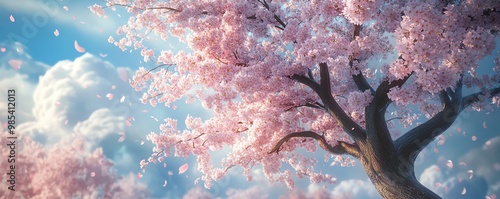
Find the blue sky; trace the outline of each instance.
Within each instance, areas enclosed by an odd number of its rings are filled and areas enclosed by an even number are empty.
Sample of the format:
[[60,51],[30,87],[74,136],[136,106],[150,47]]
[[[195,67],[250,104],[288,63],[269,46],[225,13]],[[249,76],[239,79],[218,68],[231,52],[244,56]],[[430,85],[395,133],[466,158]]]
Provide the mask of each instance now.
[[[155,108],[141,104],[137,99],[141,94],[136,92],[124,81],[120,78],[118,71],[127,71],[130,77],[138,67],[153,68],[152,64],[143,62],[139,51],[123,51],[107,42],[108,36],[115,36],[115,31],[118,26],[126,23],[127,15],[119,10],[106,19],[99,18],[91,13],[87,7],[100,1],[67,1],[50,0],[46,1],[0,1],[0,48],[5,48],[5,52],[0,52],[0,88],[15,87],[19,92],[20,108],[19,127],[27,134],[46,146],[52,145],[62,138],[76,131],[87,137],[89,148],[102,147],[106,156],[115,162],[116,168],[120,175],[140,172],[139,161],[150,156],[152,146],[144,137],[152,131],[158,131],[159,121],[166,117],[178,118],[181,126],[187,114],[206,118],[210,113],[195,103],[188,106],[181,101],[175,111],[159,106]],[[500,158],[496,154],[500,149],[500,115],[497,111],[485,113],[464,112],[448,131],[443,133],[444,143],[432,142],[420,155],[416,163],[416,173],[425,185],[447,198],[483,198],[487,195],[500,195]],[[153,198],[179,198],[197,187],[215,197],[236,197],[244,192],[266,194],[272,199],[289,193],[284,184],[269,184],[257,168],[254,172],[256,176],[254,182],[247,182],[238,169],[233,169],[227,177],[215,183],[213,188],[209,190],[204,189],[201,180],[197,185],[193,182],[200,176],[193,157],[188,159],[171,157],[166,160],[167,168],[162,165],[150,166],[139,182],[145,183],[151,191]],[[320,151],[312,155],[317,157],[320,162],[317,169],[331,174],[340,180],[337,184],[328,186],[327,190],[339,198],[380,198],[373,187],[359,164],[348,168],[330,165],[331,161],[323,162],[324,153]],[[298,189],[306,193],[321,189],[322,185],[311,184],[308,180],[297,179],[296,184]],[[176,41],[155,42],[156,48],[186,49],[185,45]],[[17,71],[12,69],[8,62],[13,59],[22,61],[21,68]],[[186,173],[179,175],[176,169],[186,163],[190,165],[189,169]],[[74,45],[75,40],[86,49],[85,53],[76,52]],[[5,118],[5,99],[0,99],[1,118]],[[124,124],[123,118],[134,116],[131,127]],[[117,141],[120,136],[119,132],[126,132],[127,138],[122,142]],[[449,159],[454,163],[454,168],[449,168],[445,165]],[[89,89],[82,89],[74,85],[85,83]],[[491,59],[483,64],[486,69],[491,68]],[[65,109],[54,108],[55,102],[64,105]],[[111,92],[115,99],[109,100],[104,96]],[[469,179],[468,170],[474,171],[473,179]],[[460,194],[465,186],[467,192],[464,196]],[[126,103],[118,102],[123,95]],[[55,29],[60,33],[57,37],[54,33]],[[168,181],[167,186],[163,187],[164,180]],[[441,183],[442,187],[436,187],[436,183]],[[472,141],[472,136],[477,136],[476,140]],[[448,186],[448,191],[444,191],[444,186]],[[173,175],[169,175],[168,171],[173,171]],[[11,14],[15,21],[11,21]],[[139,143],[145,141],[144,146]]]

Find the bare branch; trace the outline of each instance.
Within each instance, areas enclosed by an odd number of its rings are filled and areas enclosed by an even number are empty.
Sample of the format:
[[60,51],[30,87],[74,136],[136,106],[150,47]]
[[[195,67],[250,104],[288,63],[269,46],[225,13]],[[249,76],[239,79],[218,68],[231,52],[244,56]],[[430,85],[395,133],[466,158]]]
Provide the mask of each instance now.
[[[456,119],[462,110],[481,99],[478,97],[486,92],[478,92],[461,98],[461,84],[455,90],[455,95],[450,103],[445,101],[443,110],[441,111],[428,121],[412,129],[395,141],[396,148],[399,155],[409,161],[413,162],[420,151],[424,148],[438,136],[450,127]],[[500,93],[500,87],[489,89],[486,93],[490,95],[490,97]]]
[[278,142],[269,153],[270,154],[275,152],[278,153],[282,145],[290,139],[295,137],[310,138],[317,140],[320,147],[329,152],[333,154],[339,155],[346,154],[350,155],[354,157],[359,158],[360,153],[359,148],[356,144],[352,144],[341,141],[338,141],[338,145],[334,146],[331,146],[326,140],[323,135],[320,135],[314,132],[310,131],[301,131],[303,132],[298,132],[292,133],[287,135],[279,141]]
[[321,80],[320,86],[321,88],[321,92],[319,95],[326,109],[330,115],[334,117],[341,127],[356,141],[361,140],[366,138],[366,133],[364,129],[358,124],[349,117],[345,112],[338,104],[334,98],[331,93],[330,76],[327,64],[325,63],[319,63]]
[[319,84],[313,79],[306,77],[302,75],[292,75],[291,78],[301,83],[306,85],[315,91],[318,95],[322,101],[326,111],[332,116],[333,116],[342,128],[356,141],[366,138],[366,133],[364,129],[350,118],[338,104],[332,95],[331,91],[330,78],[328,67],[326,63],[319,63],[320,71],[321,83]]
[[496,95],[500,93],[500,87],[498,87],[496,88],[490,89],[485,92],[479,92],[463,97],[461,104],[461,108],[464,109],[467,107],[480,100],[480,96],[485,94],[489,94],[491,97]]
[[143,77],[152,72],[152,71],[164,66],[168,66],[167,69],[168,71],[168,67],[172,66],[173,65],[175,64],[162,64],[160,65],[159,65],[149,70],[143,75],[140,77]]

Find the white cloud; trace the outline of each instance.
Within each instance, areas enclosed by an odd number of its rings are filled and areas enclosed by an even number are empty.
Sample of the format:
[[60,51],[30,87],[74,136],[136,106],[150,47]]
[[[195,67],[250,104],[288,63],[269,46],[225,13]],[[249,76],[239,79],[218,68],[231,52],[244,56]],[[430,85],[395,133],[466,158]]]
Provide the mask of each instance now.
[[375,188],[372,183],[368,180],[361,180],[351,179],[349,180],[341,181],[333,190],[330,195],[334,198],[344,199],[351,198],[380,198],[380,196]]
[[469,176],[466,171],[471,170],[475,173],[473,178],[484,177],[488,185],[488,193],[491,194],[500,192],[500,175],[497,174],[500,172],[500,157],[497,155],[500,150],[500,136],[498,136],[488,140],[481,148],[477,148],[470,151],[459,159],[467,164],[467,169],[461,172],[462,176]]
[[[131,92],[132,88],[126,83],[120,80],[116,68],[109,63],[101,60],[95,56],[90,54],[85,54],[73,61],[66,60],[59,62],[52,67],[41,77],[38,85],[33,93],[34,104],[33,105],[33,111],[34,121],[19,125],[20,131],[49,142],[54,142],[66,135],[74,132],[78,133],[91,140],[98,140],[113,132],[117,133],[125,130],[125,119],[130,112],[131,108],[124,105],[121,110],[111,105],[119,99],[109,100],[105,97],[107,93],[114,93],[117,97]],[[111,89],[114,84],[115,90]]]

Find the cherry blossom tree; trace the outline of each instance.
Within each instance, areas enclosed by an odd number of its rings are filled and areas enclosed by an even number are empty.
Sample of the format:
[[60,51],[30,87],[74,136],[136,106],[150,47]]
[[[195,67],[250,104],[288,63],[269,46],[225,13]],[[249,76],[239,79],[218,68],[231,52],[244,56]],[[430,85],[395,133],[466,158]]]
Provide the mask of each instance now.
[[[196,156],[205,186],[210,187],[213,180],[221,179],[230,168],[237,166],[242,167],[248,180],[252,179],[252,168],[261,167],[270,182],[283,182],[293,188],[292,176],[307,177],[314,183],[335,181],[331,174],[314,171],[316,159],[297,152],[298,147],[311,152],[318,151],[317,146],[334,155],[348,155],[347,158],[335,158],[343,165],[353,164],[354,158],[362,164],[375,187],[384,198],[439,198],[439,196],[420,184],[415,177],[414,162],[420,151],[453,124],[462,111],[469,109],[477,111],[491,110],[500,107],[500,61],[494,49],[500,26],[500,0],[404,0],[400,1],[358,0],[305,1],[261,0],[216,1],[208,0],[131,1],[127,0],[108,0],[102,5],[95,4],[89,8],[96,14],[107,17],[108,11],[125,8],[131,15],[127,23],[116,30],[121,39],[110,37],[109,41],[123,50],[131,49],[140,50],[145,62],[152,62],[149,68],[141,67],[130,82],[137,91],[145,90],[142,101],[156,107],[158,102],[175,110],[174,102],[185,99],[187,104],[198,100],[213,116],[206,120],[189,116],[184,120],[188,129],[178,129],[176,120],[169,118],[160,127],[160,132],[148,135],[148,139],[156,145],[150,158],[141,162],[143,170],[149,164],[163,161],[164,156]],[[190,51],[173,52],[166,47],[159,50],[158,40],[169,41],[172,36],[188,44]],[[221,167],[212,166],[210,152],[224,147],[230,147],[231,151],[221,161]],[[496,62],[481,66],[477,63],[489,55],[496,55]],[[397,119],[409,129],[400,135],[393,126]],[[281,168],[285,164],[293,169]],[[484,75],[479,70],[488,71]]]
[[[10,198],[125,198],[148,197],[149,193],[145,185],[136,181],[137,178],[131,174],[125,177],[118,177],[113,169],[113,163],[105,157],[101,148],[97,149],[91,153],[85,149],[85,143],[82,139],[64,140],[48,148],[44,148],[41,144],[25,136],[21,136],[15,141],[16,145],[14,157],[15,162],[0,161],[1,168],[10,168],[11,165],[15,165],[15,186],[11,187],[16,191],[5,189],[0,190],[0,195]],[[10,181],[10,175],[1,175],[0,180],[6,182],[5,186],[11,186]],[[2,147],[2,153],[6,158],[11,152],[10,147]],[[4,143],[8,143],[12,141],[3,136],[0,139]],[[8,134],[1,126],[0,133]]]

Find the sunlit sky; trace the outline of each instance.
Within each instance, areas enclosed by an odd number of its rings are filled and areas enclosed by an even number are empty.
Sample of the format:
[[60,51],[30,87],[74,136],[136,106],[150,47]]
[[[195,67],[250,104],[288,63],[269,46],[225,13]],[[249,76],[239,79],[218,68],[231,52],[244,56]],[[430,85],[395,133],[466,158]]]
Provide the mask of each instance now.
[[[152,131],[159,132],[158,126],[165,117],[178,118],[181,129],[187,114],[205,119],[211,114],[196,103],[187,105],[181,100],[177,105],[176,111],[159,106],[154,108],[140,103],[137,99],[143,94],[134,91],[125,80],[139,67],[154,68],[153,64],[144,62],[138,51],[122,51],[117,47],[107,42],[110,35],[118,38],[115,33],[117,27],[126,23],[128,14],[118,9],[106,19],[97,17],[89,11],[88,6],[103,1],[64,1],[54,0],[46,1],[24,0],[20,1],[0,1],[0,48],[4,49],[0,54],[0,89],[3,94],[9,88],[16,88],[18,92],[18,125],[22,132],[46,146],[56,145],[59,140],[76,132],[86,137],[90,148],[102,147],[107,158],[112,159],[119,175],[136,174],[140,172],[139,161],[149,157],[153,146],[144,137]],[[416,176],[427,186],[446,198],[483,198],[487,195],[500,195],[500,147],[500,113],[496,112],[480,113],[469,111],[462,113],[450,129],[443,134],[444,143],[433,142],[421,153],[416,163]],[[195,182],[200,176],[194,158],[168,157],[166,168],[162,164],[151,166],[139,181],[147,185],[154,198],[181,198],[189,191],[197,187],[204,189],[203,181]],[[380,198],[359,163],[352,167],[331,166],[332,160],[323,161],[325,153],[320,151],[313,154],[319,161],[317,170],[331,174],[339,180],[337,184],[325,186],[336,198]],[[269,195],[270,199],[291,193],[284,184],[270,184],[257,168],[254,172],[255,176],[253,182],[247,182],[240,169],[230,169],[228,176],[214,184],[211,190],[204,190],[215,197],[228,198],[237,190]],[[159,49],[186,50],[186,44],[174,41],[153,41],[149,44]],[[303,179],[297,179],[295,188],[307,194],[323,187]],[[3,96],[0,100],[0,122],[4,124],[6,116],[6,100]],[[184,174],[178,174],[178,167],[186,163],[190,166]],[[8,60],[21,60],[22,64],[17,71]],[[492,68],[491,58],[482,65],[483,70]],[[88,83],[88,89],[76,88],[75,84]],[[86,51],[78,52],[75,48],[75,40]],[[127,138],[122,142],[117,142],[123,131]],[[133,117],[128,126],[121,118]],[[67,109],[56,109],[56,102],[62,104]],[[448,159],[455,163],[453,168],[447,166]],[[474,171],[474,175],[470,180],[468,170]],[[113,100],[106,97],[107,93],[113,94]],[[462,196],[463,187],[468,191]],[[124,96],[124,104],[118,101]],[[166,179],[168,184],[163,186]]]

